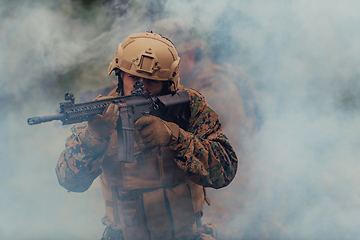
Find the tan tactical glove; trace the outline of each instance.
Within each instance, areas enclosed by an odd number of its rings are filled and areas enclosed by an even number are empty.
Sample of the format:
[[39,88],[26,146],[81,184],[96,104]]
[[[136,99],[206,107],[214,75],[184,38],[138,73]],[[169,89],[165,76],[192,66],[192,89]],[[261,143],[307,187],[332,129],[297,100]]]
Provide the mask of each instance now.
[[[115,104],[111,103],[104,111],[101,116],[100,114],[99,114],[94,117],[95,118],[90,121],[88,121],[88,130],[98,138],[104,138],[109,137],[114,129],[115,129],[117,120],[119,116],[119,106]],[[96,100],[98,99],[103,98],[101,95],[94,99]]]
[[152,116],[146,116],[141,118],[135,122],[134,126],[136,130],[135,132],[139,138],[142,146],[148,148],[166,146],[174,142],[178,139],[179,131],[179,126],[174,123],[164,121],[158,117]]

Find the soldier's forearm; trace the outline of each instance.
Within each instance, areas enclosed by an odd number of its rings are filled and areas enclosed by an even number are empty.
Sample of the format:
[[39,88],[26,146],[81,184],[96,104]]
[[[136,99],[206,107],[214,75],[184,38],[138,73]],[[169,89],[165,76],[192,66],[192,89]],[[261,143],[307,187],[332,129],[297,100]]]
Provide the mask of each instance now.
[[86,129],[86,124],[82,125],[75,125],[72,129],[73,134],[67,139],[64,150],[61,154],[56,167],[56,172],[60,185],[71,191],[82,192],[87,190],[90,186],[95,178],[101,174],[101,165],[104,151],[108,145],[108,141],[93,138],[90,133]]
[[197,137],[192,133],[180,130],[179,138],[177,142],[168,148],[173,152],[176,162],[180,169],[186,173],[190,179],[199,184],[206,187],[220,188],[228,185],[235,176],[237,168],[237,157],[229,142],[223,134],[214,134],[208,139],[202,139]]

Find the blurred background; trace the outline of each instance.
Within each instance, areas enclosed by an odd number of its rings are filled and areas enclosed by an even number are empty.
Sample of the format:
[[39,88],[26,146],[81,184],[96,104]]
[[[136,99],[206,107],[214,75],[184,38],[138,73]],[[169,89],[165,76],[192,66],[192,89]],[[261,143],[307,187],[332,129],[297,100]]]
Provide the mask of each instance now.
[[[220,239],[357,239],[360,234],[360,140],[360,67],[360,2],[356,0],[332,1],[319,0],[307,1],[275,0],[271,1],[157,0],[72,0],[54,1],[0,0],[0,235],[0,239],[99,239],[104,229],[100,221],[104,213],[101,191],[97,179],[86,193],[69,193],[58,184],[55,172],[55,166],[71,127],[55,122],[32,126],[27,125],[27,117],[55,114],[66,92],[71,91],[78,100],[83,91],[97,89],[111,84],[116,79],[114,75],[108,76],[107,69],[119,43],[130,34],[151,30],[154,23],[162,19],[181,19],[191,25],[193,37],[205,44],[200,47],[204,55],[218,66],[231,72],[229,78],[236,87],[246,109],[250,108],[253,123],[244,134],[241,120],[233,117],[233,110],[220,116],[227,134],[232,141],[241,160],[236,178],[227,188],[209,191],[211,206],[205,206],[204,222],[212,222],[217,226]],[[205,97],[215,103],[224,95],[210,95]],[[220,81],[217,87],[223,87]]]

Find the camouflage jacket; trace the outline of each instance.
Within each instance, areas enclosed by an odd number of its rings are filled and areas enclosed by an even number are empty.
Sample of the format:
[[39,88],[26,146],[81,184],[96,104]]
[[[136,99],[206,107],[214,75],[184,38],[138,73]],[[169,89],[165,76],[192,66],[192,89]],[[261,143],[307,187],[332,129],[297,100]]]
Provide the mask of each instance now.
[[[172,153],[174,157],[177,167],[181,170],[194,182],[205,187],[220,188],[226,186],[231,182],[235,175],[237,170],[237,157],[227,137],[223,134],[222,127],[217,115],[206,102],[204,97],[199,93],[191,89],[186,89],[190,97],[190,106],[191,114],[187,130],[180,129],[178,140],[174,143],[167,147]],[[72,126],[72,134],[66,141],[64,150],[61,154],[56,167],[56,172],[60,185],[70,191],[79,192],[85,191],[90,187],[92,183],[102,172],[101,167],[104,155],[109,143],[109,139],[100,139],[95,137],[92,133],[88,131],[86,122]]]

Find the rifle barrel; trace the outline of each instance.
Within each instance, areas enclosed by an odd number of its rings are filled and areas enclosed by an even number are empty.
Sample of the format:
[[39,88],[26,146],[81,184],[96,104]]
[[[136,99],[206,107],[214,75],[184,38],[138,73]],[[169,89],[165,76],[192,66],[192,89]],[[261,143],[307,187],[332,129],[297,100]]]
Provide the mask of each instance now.
[[52,115],[48,116],[38,117],[29,118],[27,121],[29,125],[33,125],[38,124],[45,122],[47,122],[55,120],[60,120],[64,118],[65,116],[65,114],[61,113],[60,114]]

